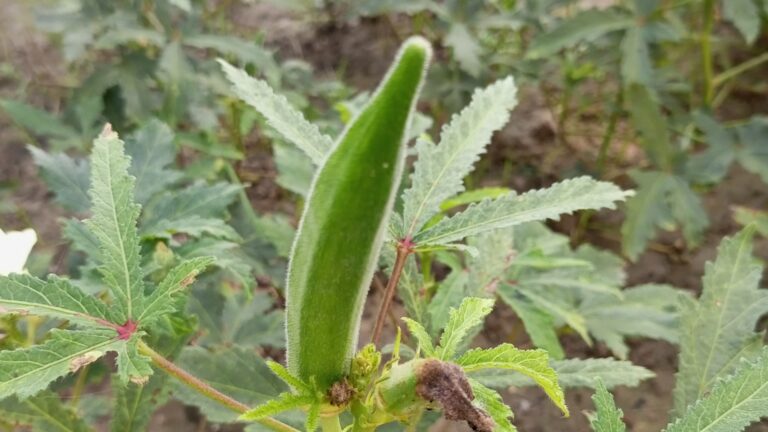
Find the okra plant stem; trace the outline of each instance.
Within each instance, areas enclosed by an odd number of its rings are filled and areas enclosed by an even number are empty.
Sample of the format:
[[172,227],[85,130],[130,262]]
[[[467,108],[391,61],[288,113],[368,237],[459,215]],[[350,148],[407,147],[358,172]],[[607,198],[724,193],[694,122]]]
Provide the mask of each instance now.
[[338,414],[330,417],[320,417],[320,425],[323,432],[341,432],[342,430]]
[[[206,383],[177,366],[167,359],[155,351],[143,342],[139,342],[139,351],[143,354],[148,356],[156,366],[183,383],[188,387],[238,413],[244,413],[251,408],[220,392]],[[298,430],[290,426],[275,419],[268,417],[257,421],[261,424],[268,427],[277,432],[299,432]]]
[[704,78],[704,89],[705,105],[710,106],[714,96],[714,77],[711,44],[711,34],[714,26],[715,14],[715,5],[714,0],[705,0],[703,7],[704,23],[700,39]]
[[386,317],[398,283],[408,257],[412,251],[410,247],[402,244],[398,244],[395,263],[386,287],[383,302],[380,308],[375,327],[372,336],[371,341],[374,345],[378,344]]

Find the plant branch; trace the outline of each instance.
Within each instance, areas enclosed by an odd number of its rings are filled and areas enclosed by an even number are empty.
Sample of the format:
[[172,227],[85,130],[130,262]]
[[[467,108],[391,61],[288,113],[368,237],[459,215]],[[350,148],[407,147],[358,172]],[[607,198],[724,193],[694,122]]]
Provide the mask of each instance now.
[[330,417],[321,417],[320,422],[321,428],[323,432],[341,432],[342,430],[340,422],[338,415],[334,415]]
[[383,329],[384,323],[398,284],[407,259],[411,252],[410,242],[401,242],[397,247],[396,258],[394,266],[385,290],[383,302],[380,308],[376,323],[371,340],[374,345],[378,345],[379,340]]
[[713,66],[711,44],[711,34],[714,26],[715,10],[715,5],[714,0],[704,0],[703,10],[704,18],[704,24],[700,38],[702,61],[704,80],[704,89],[705,105],[710,107],[714,94]]
[[[152,361],[156,366],[197,392],[219,403],[233,411],[242,414],[249,410],[248,406],[220,392],[206,383],[177,366],[144,343],[140,341],[139,348],[140,352],[150,357]],[[275,419],[268,417],[257,421],[261,424],[279,432],[299,432],[298,430],[290,426]]]
[[758,56],[754,57],[735,66],[719,74],[713,78],[713,85],[718,86],[742,73],[743,73],[768,61],[768,51]]

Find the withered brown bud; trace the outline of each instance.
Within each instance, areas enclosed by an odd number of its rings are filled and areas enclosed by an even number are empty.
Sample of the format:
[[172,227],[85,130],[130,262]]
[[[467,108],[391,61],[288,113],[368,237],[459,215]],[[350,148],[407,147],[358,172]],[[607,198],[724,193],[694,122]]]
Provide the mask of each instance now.
[[335,382],[328,391],[328,399],[331,404],[335,406],[342,406],[346,405],[351,401],[355,394],[355,388],[345,379]]
[[495,423],[487,413],[473,404],[474,396],[470,385],[466,376],[460,367],[451,363],[430,359],[425,362],[418,371],[416,393],[422,398],[431,402],[438,402],[442,407],[445,418],[449,420],[466,421],[473,430],[480,432],[493,432]]

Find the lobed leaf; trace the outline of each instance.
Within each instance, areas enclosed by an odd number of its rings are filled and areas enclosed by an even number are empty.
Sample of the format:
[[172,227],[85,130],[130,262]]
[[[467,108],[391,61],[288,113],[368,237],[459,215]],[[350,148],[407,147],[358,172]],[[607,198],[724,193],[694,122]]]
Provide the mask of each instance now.
[[413,237],[440,209],[441,203],[464,190],[463,179],[471,170],[474,164],[490,142],[493,132],[502,127],[509,119],[509,111],[517,104],[516,89],[513,78],[508,77],[494,83],[483,89],[476,90],[469,105],[452,117],[450,123],[443,127],[438,146],[426,140],[418,140],[416,146],[418,158],[414,165],[414,171],[411,178],[411,185],[403,194],[403,225],[397,232],[401,238]]
[[718,378],[730,375],[738,365],[741,358],[754,359],[759,353],[762,346],[763,335],[754,331],[756,323],[768,310],[768,290],[759,289],[759,282],[762,275],[762,267],[752,256],[753,228],[746,228],[736,235],[723,240],[719,246],[717,260],[706,264],[701,298],[697,301],[689,300],[683,303],[679,362],[680,368],[674,393],[675,412],[679,417],[686,413],[690,405],[711,391]]
[[517,430],[510,420],[514,417],[513,413],[511,409],[503,400],[499,393],[487,387],[475,380],[469,379],[470,386],[475,397],[475,403],[491,417],[496,425],[493,431],[500,432],[516,432]]
[[768,348],[763,347],[761,354],[752,361],[746,361],[742,360],[733,374],[725,379],[718,381],[706,396],[685,409],[680,418],[673,423],[667,428],[665,432],[735,432],[744,430],[749,424],[759,421],[763,417],[768,416],[768,366]]
[[539,350],[520,350],[509,344],[505,343],[493,348],[487,349],[474,349],[466,352],[456,362],[467,372],[471,372],[484,369],[500,369],[516,371],[534,380],[566,416],[568,416],[568,410],[565,404],[565,396],[558,382],[557,373],[549,366],[547,351]]
[[418,344],[418,349],[422,352],[425,357],[432,357],[436,355],[435,348],[432,342],[432,339],[429,335],[424,327],[418,322],[408,318],[404,317],[403,320],[406,324],[411,334],[416,340]]
[[622,410],[616,407],[613,397],[602,382],[598,381],[596,387],[596,391],[592,398],[597,411],[590,419],[590,424],[594,432],[625,432],[626,427],[622,420],[623,414]]
[[[596,388],[597,379],[610,389],[621,385],[628,386],[637,386],[640,381],[654,377],[653,372],[643,367],[635,365],[628,361],[617,360],[610,358],[592,358],[590,359],[576,359],[554,360],[550,361],[550,365],[557,375],[559,384],[564,388]],[[470,375],[485,385],[496,388],[532,386],[537,385],[535,381],[525,375],[507,370],[481,370]]]
[[454,359],[458,350],[463,347],[469,336],[475,336],[473,330],[477,329],[483,322],[485,318],[493,309],[494,299],[470,298],[466,298],[457,309],[453,309],[440,339],[440,348],[437,350],[438,358],[449,361]]
[[49,384],[59,378],[75,371],[85,365],[97,360],[109,351],[115,351],[125,344],[112,330],[66,331],[53,329],[49,339],[42,344],[23,349],[0,351],[0,399],[15,395],[22,399],[32,396],[47,388]]
[[92,177],[90,193],[92,204],[93,217],[86,223],[98,240],[100,247],[99,260],[102,264],[100,268],[104,281],[113,295],[116,307],[114,313],[120,322],[130,320],[141,314],[144,285],[140,264],[139,238],[136,227],[141,206],[134,203],[133,194],[135,179],[127,173],[131,160],[124,154],[124,145],[108,124],[94,143],[91,159],[91,173]]
[[168,126],[156,119],[152,119],[130,136],[126,141],[125,151],[131,157],[130,174],[135,177],[135,192],[137,203],[146,204],[151,197],[166,189],[181,178],[181,172],[166,168],[175,161],[177,150],[173,142],[174,134]]
[[322,134],[316,126],[307,121],[299,111],[292,107],[285,97],[276,93],[269,85],[262,81],[248,76],[246,72],[231,65],[223,60],[218,60],[225,74],[231,83],[234,91],[240,98],[254,108],[265,117],[270,126],[308,155],[316,165],[322,165],[333,144],[332,138]]
[[556,218],[562,214],[585,209],[615,208],[615,202],[623,200],[634,193],[630,191],[623,191],[613,184],[594,180],[587,177],[579,177],[557,183],[548,188],[528,192],[521,195],[512,194],[493,200],[486,200],[471,206],[464,211],[442,221],[416,235],[413,240],[419,245],[448,244],[466,237],[490,230],[508,227],[526,222]]
[[143,310],[137,321],[144,325],[146,325],[164,315],[175,311],[176,307],[174,304],[175,299],[179,293],[185,290],[188,286],[194,282],[197,275],[211,265],[215,260],[210,257],[197,257],[182,262],[172,269],[170,271],[151,294],[145,298]]
[[51,275],[47,281],[25,274],[14,274],[7,276],[0,276],[0,307],[16,313],[26,313],[67,320],[75,324],[90,327],[103,327],[110,324],[113,315],[105,305],[93,297],[84,293],[79,289],[73,286],[68,280]]
[[87,212],[90,207],[90,199],[88,193],[90,168],[87,161],[72,158],[63,153],[52,154],[38,148],[30,146],[28,148],[33,157],[34,162],[39,168],[41,177],[50,190],[54,192],[56,201],[68,210],[79,213]]

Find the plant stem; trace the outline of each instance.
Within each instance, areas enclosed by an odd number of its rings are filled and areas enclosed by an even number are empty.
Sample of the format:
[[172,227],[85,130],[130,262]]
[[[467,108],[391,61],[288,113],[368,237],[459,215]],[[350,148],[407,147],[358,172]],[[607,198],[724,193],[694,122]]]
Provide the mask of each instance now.
[[[242,414],[249,410],[249,407],[220,392],[206,383],[177,366],[155,351],[143,342],[139,342],[139,351],[143,354],[149,356],[156,366],[197,392],[219,403],[233,411]],[[261,424],[279,432],[300,432],[290,426],[275,419],[268,417],[257,421]]]
[[599,149],[597,161],[597,170],[601,178],[604,176],[604,170],[607,157],[607,153],[614,136],[619,117],[621,112],[621,108],[623,99],[623,91],[619,90],[617,93],[615,103],[611,112],[608,125]]
[[411,252],[410,248],[398,245],[396,254],[396,258],[394,266],[386,287],[383,302],[380,308],[376,323],[371,340],[374,345],[378,344],[386,317],[398,284],[407,259]]
[[341,432],[342,430],[340,422],[338,415],[334,415],[330,417],[320,417],[320,422],[321,428],[323,432]]
[[714,0],[704,0],[704,23],[700,39],[703,71],[704,73],[704,89],[705,105],[709,107],[714,96],[713,64],[712,60],[711,41],[711,33],[714,25],[715,5]]
[[713,85],[718,86],[744,72],[760,65],[768,61],[768,52],[767,52],[743,62],[719,74],[713,78]]

